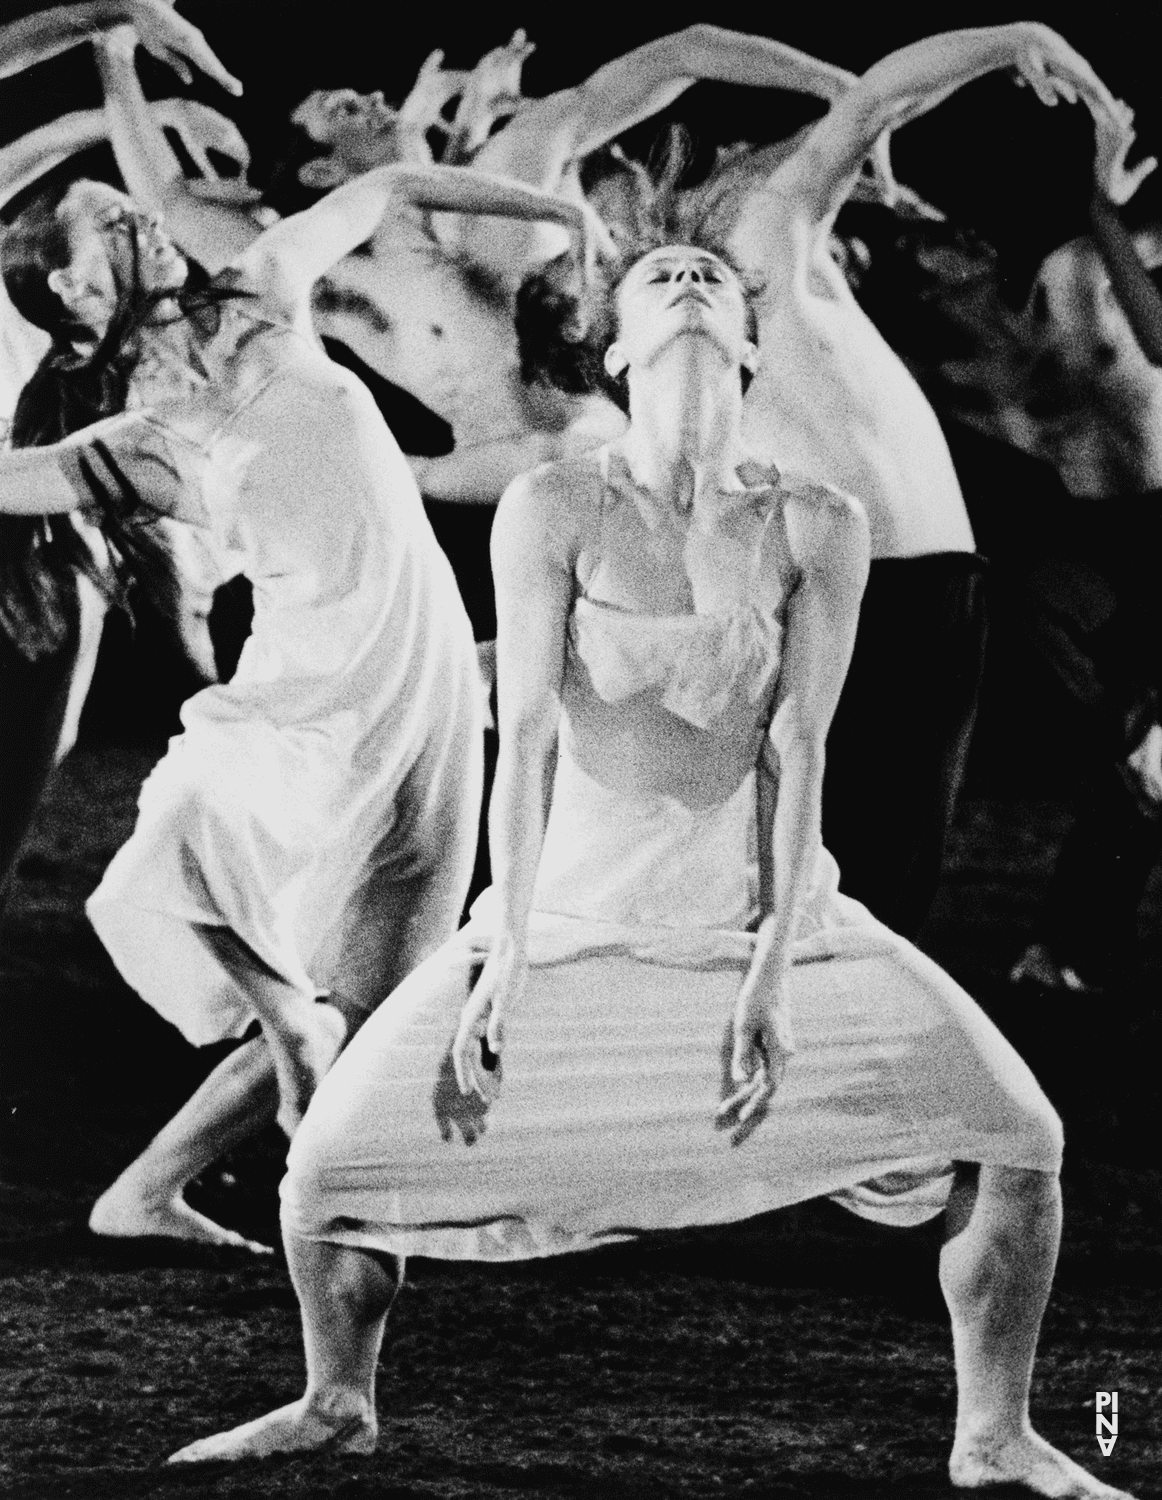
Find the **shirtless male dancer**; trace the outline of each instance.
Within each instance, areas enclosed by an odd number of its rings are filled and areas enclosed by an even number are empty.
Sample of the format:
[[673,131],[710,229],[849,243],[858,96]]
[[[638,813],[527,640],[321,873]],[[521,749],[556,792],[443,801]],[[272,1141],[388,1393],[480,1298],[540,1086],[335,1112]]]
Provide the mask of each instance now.
[[835,216],[876,138],[937,105],[954,89],[992,70],[1014,68],[1046,105],[1081,96],[1099,121],[1113,119],[1118,106],[1085,61],[1048,27],[1023,23],[933,36],[892,53],[871,68],[746,202],[730,243],[741,264],[760,273],[765,286],[758,307],[761,361],[744,415],[748,440],[764,456],[858,495],[870,515],[873,560],[853,660],[831,731],[824,794],[824,839],[839,863],[842,886],[897,932],[914,937],[936,890],[944,841],[973,723],[985,635],[981,565],[953,464],[936,415],[911,375],[858,305],[828,247]]

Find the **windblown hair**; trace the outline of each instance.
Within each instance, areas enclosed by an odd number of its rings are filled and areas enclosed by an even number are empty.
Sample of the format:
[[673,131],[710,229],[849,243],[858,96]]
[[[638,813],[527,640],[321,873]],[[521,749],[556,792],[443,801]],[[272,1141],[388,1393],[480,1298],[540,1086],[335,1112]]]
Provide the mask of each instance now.
[[[10,300],[21,315],[51,336],[50,348],[20,394],[10,428],[10,443],[17,448],[49,445],[126,408],[132,376],[142,354],[142,333],[161,296],[142,289],[135,236],[130,277],[118,289],[118,302],[106,334],[90,354],[78,354],[74,343],[92,341],[92,332],[77,320],[48,286],[48,273],[70,264],[71,251],[66,227],[57,214],[69,183],[34,198],[5,231],[0,244],[0,265]],[[54,524],[46,517],[0,516],[0,628],[27,659],[35,660],[64,646],[73,627],[76,574],[87,575],[108,599],[128,609],[128,587],[134,582],[169,620],[177,617],[180,586],[170,550],[157,524],[163,512],[140,494],[106,448],[99,444],[106,479],[82,454],[79,466],[92,494],[92,509],[113,555],[113,574],[98,564],[79,531],[64,518]],[[183,296],[183,308],[194,318],[216,317],[218,304],[240,294],[225,282],[206,285]]]
[[651,251],[673,244],[691,245],[714,253],[736,273],[746,294],[753,338],[756,326],[754,303],[763,289],[735,263],[725,244],[751,175],[718,171],[693,189],[681,186],[691,157],[687,136],[675,126],[647,167],[615,149],[604,153],[586,188],[587,198],[607,224],[619,252],[616,260],[599,265],[594,279],[587,280],[572,255],[562,255],[525,280],[516,297],[516,323],[523,381],[530,384],[544,381],[569,394],[603,393],[623,410],[628,410],[628,384],[624,375],[613,379],[604,368],[604,355],[617,334],[617,295],[631,267]]

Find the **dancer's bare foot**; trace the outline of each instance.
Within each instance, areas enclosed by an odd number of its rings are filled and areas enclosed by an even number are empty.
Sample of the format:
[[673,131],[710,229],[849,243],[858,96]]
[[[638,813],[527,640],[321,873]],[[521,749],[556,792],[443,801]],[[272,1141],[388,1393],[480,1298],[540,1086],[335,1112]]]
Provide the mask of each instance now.
[[255,1255],[273,1255],[272,1247],[251,1240],[218,1224],[189,1206],[178,1191],[169,1199],[151,1198],[124,1174],[96,1201],[89,1218],[89,1229],[97,1235],[121,1238],[160,1236],[244,1250]]
[[276,1037],[271,1027],[264,1028],[275,1066],[279,1088],[278,1124],[289,1137],[293,1136],[317,1087],[337,1058],[347,1034],[347,1025],[342,1015],[332,1005],[313,1003],[296,1012],[293,1027],[282,1028]]
[[366,1400],[351,1396],[341,1401],[329,1403],[325,1412],[305,1397],[296,1402],[233,1429],[196,1441],[173,1454],[167,1461],[172,1464],[224,1461],[266,1457],[278,1453],[324,1448],[340,1453],[371,1454],[376,1447],[377,1425],[374,1410]]
[[1030,1430],[1024,1433],[997,1438],[957,1436],[950,1461],[950,1476],[954,1486],[975,1489],[1001,1484],[1021,1484],[1033,1494],[1056,1500],[1134,1500],[1128,1493],[1102,1482]]

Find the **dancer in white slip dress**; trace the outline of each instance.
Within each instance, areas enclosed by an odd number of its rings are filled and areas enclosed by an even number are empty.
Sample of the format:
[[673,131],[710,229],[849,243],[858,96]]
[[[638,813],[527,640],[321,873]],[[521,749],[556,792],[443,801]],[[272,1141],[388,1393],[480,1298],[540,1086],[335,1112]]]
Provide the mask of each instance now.
[[[302,1309],[309,1384],[301,1401],[179,1452],[175,1462],[236,1458],[322,1445],[366,1453],[376,1444],[374,1376],[388,1308],[404,1256],[511,1259],[574,1250],[650,1229],[727,1221],[824,1193],[903,1223],[949,1209],[941,1276],[951,1311],[961,1399],[951,1477],[965,1487],[1012,1480],[1041,1495],[1115,1495],[1033,1433],[1026,1408],[1034,1350],[1059,1238],[1061,1126],[1028,1069],[967,995],[918,952],[842,896],[819,834],[823,744],[850,654],[870,547],[862,508],[832,488],[754,469],[741,442],[742,371],[757,363],[741,281],[717,254],[672,244],[638,258],[621,281],[609,369],[628,371],[631,428],[608,455],[539,469],[506,493],[495,526],[502,751],[491,815],[496,883],[465,928],[380,1008],[319,1088],[292,1145],[283,1192],[285,1246]],[[542,797],[558,746],[547,827]]]
[[100,347],[114,315],[149,268],[134,357],[154,408],[52,446],[5,455],[0,467],[0,509],[65,512],[89,495],[80,463],[114,490],[127,478],[145,498],[208,526],[225,574],[244,570],[256,586],[255,626],[233,681],[198,694],[183,709],[184,731],[144,786],[137,828],[89,902],[90,917],[125,978],[196,1045],[240,1035],[256,1017],[264,1034],[231,1054],[96,1205],[91,1227],[111,1235],[158,1233],[239,1245],[247,1242],[194,1212],[180,1196],[186,1180],[275,1115],[290,1132],[345,1034],[456,928],[471,872],[480,798],[482,709],[473,637],[450,570],[430,531],[409,469],[363,384],[326,358],[309,325],[309,291],[317,276],[371,232],[392,196],[430,207],[548,216],[580,233],[591,221],[579,206],[460,169],[387,167],[348,185],[309,212],[279,224],[201,298],[178,301],[186,266],[157,224],[121,194],[94,182],[74,185],[46,226],[44,284]]

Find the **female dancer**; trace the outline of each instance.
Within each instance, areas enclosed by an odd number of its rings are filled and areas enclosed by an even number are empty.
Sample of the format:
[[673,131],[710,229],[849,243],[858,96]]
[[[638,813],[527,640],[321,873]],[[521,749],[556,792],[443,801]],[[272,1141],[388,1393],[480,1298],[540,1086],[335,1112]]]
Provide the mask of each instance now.
[[72,328],[81,369],[107,358],[149,371],[154,414],[127,415],[94,447],[83,433],[53,447],[3,456],[0,507],[25,512],[73,510],[86,490],[77,469],[209,524],[217,553],[255,583],[256,622],[234,679],[189,700],[182,734],[143,788],[139,824],[89,903],[90,917],[126,979],[195,1044],[240,1035],[257,1016],[263,1036],[235,1051],[97,1205],[93,1227],[110,1234],[157,1233],[241,1243],[185,1206],[180,1190],[189,1177],[274,1115],[291,1131],[344,1033],[456,927],[471,868],[479,793],[479,691],[472,637],[450,571],[427,526],[412,477],[364,386],[325,357],[309,327],[310,286],[327,267],[370,235],[391,198],[404,195],[419,208],[546,215],[581,232],[589,221],[576,205],[457,169],[390,167],[368,175],[272,230],[183,317],[185,263],[153,219],[103,184],[75,183],[53,215],[32,209],[19,224],[24,289]]
[[[0,899],[50,772],[72,745],[94,668],[111,586],[110,559],[100,530],[75,516],[55,527],[36,517],[0,517],[0,691],[6,710],[0,757]],[[41,397],[18,408],[20,393],[46,355],[55,356],[45,333],[20,315],[0,283],[0,427],[18,447],[62,437],[75,424],[76,413],[49,415]],[[104,111],[74,111],[0,148],[0,206],[10,201],[71,155],[108,138]],[[41,14],[0,29],[0,73],[7,76],[87,37],[84,18],[99,7],[81,6]],[[163,6],[110,4],[99,8],[111,19],[131,14],[140,19],[151,46],[187,74],[186,57],[228,79],[195,30]],[[187,146],[204,156],[204,146],[245,154],[243,141],[223,117],[190,101],[165,100],[150,106],[159,126],[177,127]],[[209,604],[187,585],[174,593],[175,623],[186,651],[208,678],[215,674],[204,614]],[[198,550],[186,528],[168,526],[167,549],[188,556]]]
[[[739,259],[765,286],[758,310],[760,347],[779,350],[759,367],[743,418],[754,452],[857,494],[869,512],[873,561],[853,659],[830,739],[823,829],[843,872],[844,888],[894,929],[914,937],[936,892],[944,841],[973,723],[985,634],[982,569],[955,471],[937,417],[910,374],[855,301],[830,251],[831,226],[880,136],[934,106],[963,84],[996,68],[1015,68],[1048,103],[1080,95],[1098,117],[1112,116],[1116,104],[1081,56],[1047,28],[1023,24],[940,34],[895,51],[870,68],[790,150],[774,161],[765,181],[746,196],[728,241]],[[868,736],[868,724],[884,716],[896,726],[892,735]],[[576,320],[577,306],[558,295],[558,324]],[[720,224],[723,206],[711,191],[701,196],[713,221]],[[549,354],[560,351],[550,323]]]
[[502,1259],[555,1254],[658,1228],[727,1221],[828,1192],[870,1215],[910,1223],[938,1212],[953,1190],[940,1276],[951,1308],[961,1400],[951,1474],[963,1486],[1012,1480],[1041,1495],[1114,1496],[1032,1432],[1026,1409],[1033,1354],[1059,1237],[1061,1125],[1026,1067],[969,998],[933,964],[836,891],[837,871],[819,839],[823,744],[851,651],[870,545],[862,507],[835,490],[750,463],[742,435],[743,383],[758,362],[744,285],[721,255],[676,242],[634,260],[617,289],[609,374],[627,378],[631,424],[624,439],[593,457],[536,470],[504,496],[493,539],[499,614],[501,758],[491,816],[496,886],[461,934],[410,977],[325,1078],[292,1145],[282,1199],[287,1258],[302,1306],[309,1383],[302,1401],[179,1452],[174,1461],[236,1458],[324,1444],[367,1453],[377,1439],[373,1379],[395,1280],[383,1255]]

